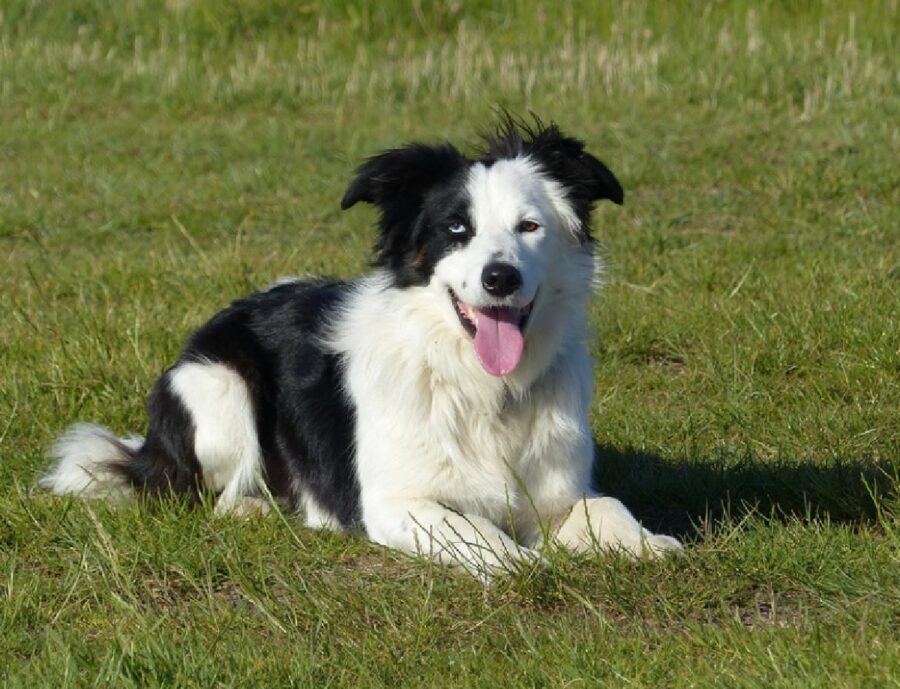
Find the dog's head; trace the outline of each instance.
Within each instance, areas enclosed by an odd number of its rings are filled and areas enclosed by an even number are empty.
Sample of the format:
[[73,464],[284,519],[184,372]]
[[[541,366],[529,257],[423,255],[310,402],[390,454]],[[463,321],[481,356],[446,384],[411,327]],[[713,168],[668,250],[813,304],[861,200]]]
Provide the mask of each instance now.
[[342,200],[344,210],[361,201],[375,204],[381,211],[379,239],[376,248],[376,264],[390,271],[398,287],[429,286],[461,337],[470,337],[483,368],[495,377],[511,374],[521,361],[530,332],[540,327],[541,318],[551,323],[555,304],[567,289],[589,290],[593,270],[575,269],[572,257],[591,257],[590,213],[595,202],[605,198],[621,205],[624,193],[614,174],[577,140],[563,135],[556,126],[528,125],[507,117],[495,133],[485,138],[486,150],[479,158],[466,157],[450,144],[432,145],[414,144],[377,155],[362,165]]

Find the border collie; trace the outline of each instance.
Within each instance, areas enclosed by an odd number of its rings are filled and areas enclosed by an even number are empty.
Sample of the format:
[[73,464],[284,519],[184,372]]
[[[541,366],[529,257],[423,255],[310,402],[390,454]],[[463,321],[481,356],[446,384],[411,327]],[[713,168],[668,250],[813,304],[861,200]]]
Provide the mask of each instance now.
[[52,452],[55,464],[40,483],[57,494],[118,498],[134,494],[215,495],[217,514],[266,510],[272,498],[286,508],[302,510],[308,526],[362,532],[377,543],[461,566],[484,577],[523,558],[534,559],[547,541],[577,550],[618,549],[638,558],[682,549],[674,538],[648,533],[617,499],[600,496],[591,486],[593,443],[588,419],[593,373],[586,345],[586,307],[598,268],[590,226],[593,204],[605,198],[621,205],[624,193],[613,172],[555,125],[530,124],[506,117],[478,155],[469,158],[452,145],[413,144],[381,153],[363,163],[342,199],[343,210],[365,201],[381,211],[373,274],[355,281],[289,280],[232,304],[192,335],[178,361],[157,381],[148,401],[149,427],[145,438],[119,438],[100,426],[77,424],[59,439]]

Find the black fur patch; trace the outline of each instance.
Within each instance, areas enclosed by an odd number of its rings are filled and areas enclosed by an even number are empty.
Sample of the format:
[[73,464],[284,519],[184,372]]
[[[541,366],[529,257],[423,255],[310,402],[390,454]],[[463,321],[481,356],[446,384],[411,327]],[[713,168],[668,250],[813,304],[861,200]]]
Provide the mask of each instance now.
[[202,484],[199,464],[193,449],[194,428],[191,418],[178,397],[170,388],[170,369],[156,382],[148,401],[148,416],[149,426],[145,441],[139,449],[129,452],[131,459],[114,467],[123,474],[131,485],[145,492],[156,495],[171,494],[183,495],[193,502],[198,499]]
[[[289,282],[236,302],[213,318],[191,337],[179,363],[193,361],[222,363],[238,373],[246,383],[252,400],[258,438],[262,450],[266,484],[272,494],[297,508],[297,485],[310,492],[320,506],[332,513],[345,528],[354,528],[360,521],[359,492],[353,461],[354,408],[343,389],[341,362],[317,343],[329,318],[349,291],[346,282]],[[194,493],[202,482],[199,475],[201,470],[194,452],[194,429],[186,410],[169,388],[168,379],[177,364],[157,384],[149,406],[150,423],[146,441],[125,469],[134,486],[153,492],[166,488],[179,493]]]

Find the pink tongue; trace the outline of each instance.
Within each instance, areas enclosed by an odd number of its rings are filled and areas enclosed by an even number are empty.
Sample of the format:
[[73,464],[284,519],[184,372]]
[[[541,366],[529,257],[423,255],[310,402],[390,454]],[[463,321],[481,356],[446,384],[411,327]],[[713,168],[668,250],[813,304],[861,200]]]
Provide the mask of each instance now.
[[476,309],[477,317],[477,327],[474,343],[476,353],[484,369],[493,376],[505,376],[512,372],[520,362],[524,347],[524,337],[518,326],[521,315],[520,310],[508,308],[491,308],[489,309]]

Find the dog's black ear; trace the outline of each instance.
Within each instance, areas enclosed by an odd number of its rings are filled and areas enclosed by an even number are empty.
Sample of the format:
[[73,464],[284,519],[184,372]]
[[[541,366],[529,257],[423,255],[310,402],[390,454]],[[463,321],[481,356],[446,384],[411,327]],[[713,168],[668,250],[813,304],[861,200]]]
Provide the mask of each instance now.
[[543,167],[569,191],[571,196],[582,202],[593,203],[600,200],[608,199],[619,205],[623,205],[624,193],[618,180],[605,164],[584,149],[584,143],[574,138],[564,136],[554,124],[540,131],[530,143],[526,142],[526,149],[540,161]]
[[466,158],[454,147],[448,143],[441,145],[414,144],[384,152],[367,160],[357,171],[357,175],[346,191],[341,202],[342,209],[347,209],[361,201],[376,205],[384,212],[396,205],[414,205],[421,202],[425,192],[436,184],[457,174],[467,163]]
[[470,163],[457,149],[448,143],[441,145],[412,144],[402,148],[390,150],[369,159],[358,169],[356,177],[345,192],[341,204],[342,209],[348,209],[360,201],[374,204],[381,212],[379,223],[380,233],[375,248],[375,265],[389,267],[397,273],[402,272],[409,256],[415,252],[415,244],[420,233],[417,229],[428,192],[438,185],[457,178]]

